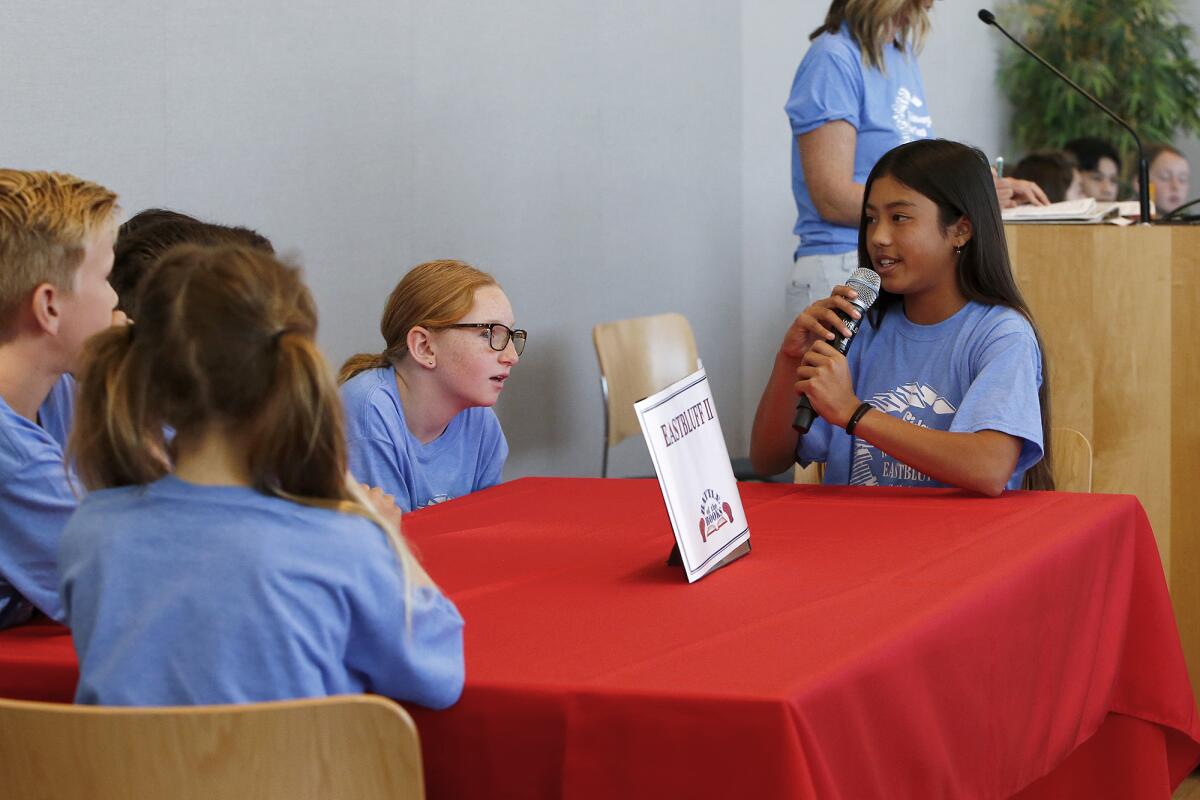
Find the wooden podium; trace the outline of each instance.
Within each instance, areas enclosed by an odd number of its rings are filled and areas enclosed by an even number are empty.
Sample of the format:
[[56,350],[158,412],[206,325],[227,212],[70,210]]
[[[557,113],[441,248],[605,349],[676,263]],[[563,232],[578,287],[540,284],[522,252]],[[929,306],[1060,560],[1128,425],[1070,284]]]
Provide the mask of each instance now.
[[1200,697],[1200,226],[1043,225],[1006,225],[1006,233],[1017,280],[1037,320],[1049,358],[1053,425],[1077,428],[1091,440],[1094,454],[1093,491],[1136,494],[1149,515],[1166,572],[1193,685]]

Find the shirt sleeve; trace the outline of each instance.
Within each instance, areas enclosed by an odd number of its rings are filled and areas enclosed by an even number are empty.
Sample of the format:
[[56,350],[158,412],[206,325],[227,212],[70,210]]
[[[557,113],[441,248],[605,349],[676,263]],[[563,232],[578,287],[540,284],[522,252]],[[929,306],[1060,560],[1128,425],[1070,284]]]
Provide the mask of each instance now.
[[371,487],[377,487],[394,496],[396,503],[404,512],[412,511],[412,500],[405,479],[412,472],[407,460],[398,455],[396,445],[389,440],[373,438],[354,438],[347,441],[349,470],[356,480]]
[[802,135],[833,121],[845,120],[857,129],[860,125],[861,108],[864,91],[860,67],[848,51],[831,47],[822,47],[819,51],[813,52],[802,61],[797,71],[789,99],[785,107],[794,136]]
[[983,343],[976,358],[975,375],[951,423],[950,432],[999,431],[1021,439],[1022,446],[1015,472],[1023,472],[1041,460],[1043,452],[1043,435],[1038,391],[1042,381],[1040,352],[1032,330],[1024,329],[991,337]]
[[492,414],[489,418],[488,426],[482,441],[480,451],[480,459],[476,472],[476,481],[472,491],[476,491],[494,486],[501,482],[503,468],[509,452],[509,448],[498,419]]
[[78,499],[71,487],[63,461],[48,452],[43,456],[36,456],[27,461],[3,482],[0,493],[0,583],[7,581],[13,589],[48,616],[61,622],[64,618],[58,590],[57,550],[59,539],[68,519],[78,505]]
[[415,587],[407,599],[411,626],[407,628],[404,578],[395,555],[387,545],[389,557],[372,557],[369,577],[357,586],[362,590],[356,595],[351,637],[347,651],[347,667],[364,676],[364,683],[371,692],[437,709],[445,708],[456,702],[461,694],[465,676],[463,645],[463,620],[454,605],[434,586]]

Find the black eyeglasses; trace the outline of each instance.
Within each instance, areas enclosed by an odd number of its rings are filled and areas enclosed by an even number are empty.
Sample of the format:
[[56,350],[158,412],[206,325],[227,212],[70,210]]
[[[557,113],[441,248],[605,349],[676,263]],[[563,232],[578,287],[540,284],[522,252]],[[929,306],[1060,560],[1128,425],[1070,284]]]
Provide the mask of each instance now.
[[527,331],[520,329],[512,329],[502,323],[457,323],[443,326],[449,328],[470,328],[487,329],[489,333],[489,345],[494,350],[503,352],[511,340],[518,356],[522,354],[527,340]]

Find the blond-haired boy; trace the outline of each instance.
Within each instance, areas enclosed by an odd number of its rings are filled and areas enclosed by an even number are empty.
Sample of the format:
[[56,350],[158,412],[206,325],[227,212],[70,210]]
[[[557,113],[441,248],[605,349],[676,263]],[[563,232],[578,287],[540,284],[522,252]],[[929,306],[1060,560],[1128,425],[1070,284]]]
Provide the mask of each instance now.
[[34,608],[61,620],[55,555],[60,532],[79,501],[70,483],[63,453],[70,424],[73,389],[70,373],[76,370],[85,339],[111,325],[117,298],[108,281],[117,226],[117,195],[102,186],[66,174],[0,169],[0,630],[30,618]]

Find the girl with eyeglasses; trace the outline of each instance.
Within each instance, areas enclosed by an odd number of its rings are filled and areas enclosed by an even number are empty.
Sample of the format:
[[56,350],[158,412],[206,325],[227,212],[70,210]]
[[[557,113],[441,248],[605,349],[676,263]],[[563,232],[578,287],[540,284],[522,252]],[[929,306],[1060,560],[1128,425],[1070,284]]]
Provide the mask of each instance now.
[[415,266],[394,289],[385,306],[380,328],[386,347],[381,353],[354,355],[343,366],[338,377],[346,416],[351,473],[361,482],[384,489],[407,512],[499,484],[509,447],[492,408],[525,347],[526,331],[515,328],[513,311],[506,295],[492,276],[458,260],[438,260]]

